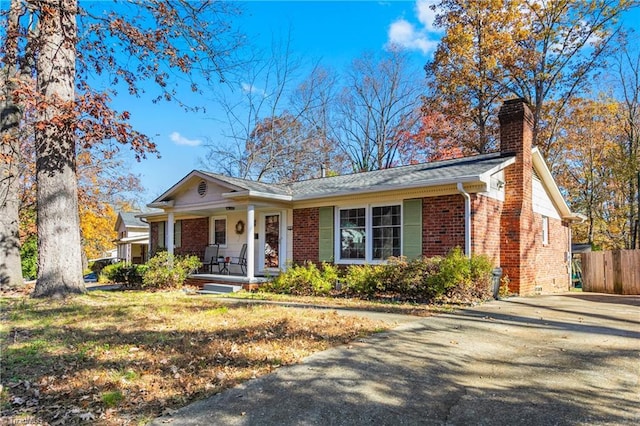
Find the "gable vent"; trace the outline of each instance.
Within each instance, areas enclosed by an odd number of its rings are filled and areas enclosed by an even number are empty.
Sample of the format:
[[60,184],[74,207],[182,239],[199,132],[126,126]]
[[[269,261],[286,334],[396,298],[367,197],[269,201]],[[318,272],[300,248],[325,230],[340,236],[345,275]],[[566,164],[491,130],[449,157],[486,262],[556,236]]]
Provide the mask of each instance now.
[[203,180],[198,184],[197,190],[198,194],[202,197],[203,197],[206,195],[207,191],[207,182]]

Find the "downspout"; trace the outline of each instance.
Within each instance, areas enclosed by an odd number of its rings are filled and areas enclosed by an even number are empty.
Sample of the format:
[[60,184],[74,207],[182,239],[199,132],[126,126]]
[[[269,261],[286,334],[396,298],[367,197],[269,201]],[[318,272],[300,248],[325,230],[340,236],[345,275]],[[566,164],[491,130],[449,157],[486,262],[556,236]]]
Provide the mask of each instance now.
[[462,183],[458,181],[457,188],[465,200],[465,253],[468,258],[471,258],[471,198],[469,194],[465,190]]

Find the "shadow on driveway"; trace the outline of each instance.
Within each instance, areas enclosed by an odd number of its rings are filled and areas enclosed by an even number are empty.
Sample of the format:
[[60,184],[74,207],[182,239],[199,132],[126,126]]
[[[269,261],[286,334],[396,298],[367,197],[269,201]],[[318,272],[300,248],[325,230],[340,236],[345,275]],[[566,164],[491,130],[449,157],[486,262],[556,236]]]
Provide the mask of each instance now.
[[589,295],[569,294],[500,300],[450,314],[442,314],[405,323],[393,330],[341,347],[315,354],[299,365],[281,368],[274,373],[251,381],[156,420],[151,424],[202,425],[309,425],[398,424],[445,425],[525,425],[636,424],[640,422],[639,373],[640,335],[638,331],[640,308],[633,296],[607,296],[600,300]]

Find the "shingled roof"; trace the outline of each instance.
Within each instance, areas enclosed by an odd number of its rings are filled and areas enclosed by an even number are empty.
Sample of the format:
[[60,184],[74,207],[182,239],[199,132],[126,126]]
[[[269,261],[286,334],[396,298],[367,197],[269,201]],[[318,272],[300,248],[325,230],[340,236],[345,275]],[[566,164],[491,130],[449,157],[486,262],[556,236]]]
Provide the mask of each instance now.
[[119,212],[119,216],[126,227],[134,227],[145,228],[149,226],[149,225],[136,216],[142,214],[139,212]]
[[505,166],[505,162],[512,160],[514,156],[505,156],[499,153],[487,154],[448,160],[404,166],[380,170],[313,179],[285,184],[266,183],[231,177],[203,171],[201,173],[243,190],[268,194],[290,196],[294,200],[328,197],[347,193],[380,191],[405,188],[424,187],[466,181],[470,182],[479,180],[488,174],[494,173]]
[[484,175],[494,173],[504,166],[505,162],[511,160],[513,156],[503,156],[499,153],[488,154],[442,161],[405,166],[373,171],[295,182],[290,185],[293,199],[302,199],[319,198],[352,192],[367,192],[405,188],[424,187],[463,181],[473,181],[478,180]]

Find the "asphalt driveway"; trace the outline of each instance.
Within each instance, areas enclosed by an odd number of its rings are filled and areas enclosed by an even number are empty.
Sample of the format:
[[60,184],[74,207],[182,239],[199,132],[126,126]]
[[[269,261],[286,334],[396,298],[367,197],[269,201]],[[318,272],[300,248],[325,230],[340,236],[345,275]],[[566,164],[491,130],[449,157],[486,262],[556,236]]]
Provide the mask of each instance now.
[[568,293],[561,295],[506,299],[450,314],[444,314],[403,323],[391,331],[344,346],[315,354],[299,365],[281,368],[274,373],[254,380],[155,420],[152,424],[199,425],[418,425],[617,425],[640,424],[640,297]]

